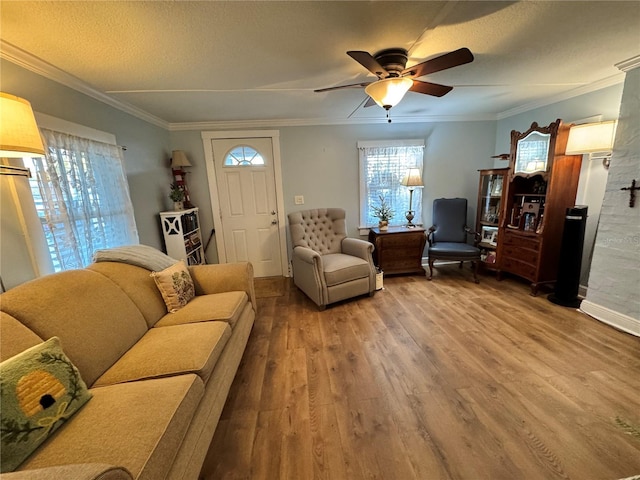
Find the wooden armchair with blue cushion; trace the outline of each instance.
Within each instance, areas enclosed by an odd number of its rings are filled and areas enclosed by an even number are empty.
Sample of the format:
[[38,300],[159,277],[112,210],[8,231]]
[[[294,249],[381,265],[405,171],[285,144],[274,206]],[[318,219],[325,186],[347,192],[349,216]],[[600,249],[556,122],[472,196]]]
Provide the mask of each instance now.
[[338,301],[365,294],[373,295],[375,291],[375,268],[372,257],[373,244],[364,240],[346,237],[346,229],[345,210],[337,208],[328,208],[294,212],[288,215],[293,252],[292,260],[294,283],[301,290],[322,310],[328,305]]
[[454,198],[450,199],[440,198],[433,201],[433,223],[428,232],[428,253],[429,275],[428,280],[432,279],[434,262],[438,260],[449,261],[460,261],[460,268],[465,261],[473,261],[473,271],[474,281],[478,283],[477,273],[480,261],[480,248],[468,243],[469,235],[477,236],[476,232],[472,231],[466,224],[467,212],[467,200],[463,198]]

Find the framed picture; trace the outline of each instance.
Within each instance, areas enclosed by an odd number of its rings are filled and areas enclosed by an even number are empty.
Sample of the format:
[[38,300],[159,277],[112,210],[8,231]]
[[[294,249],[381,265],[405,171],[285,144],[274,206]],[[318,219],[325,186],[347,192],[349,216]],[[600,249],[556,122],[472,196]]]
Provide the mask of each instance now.
[[492,185],[491,190],[491,196],[500,196],[502,193],[502,183],[503,179],[502,176],[498,176],[500,177],[495,178]]
[[497,245],[497,239],[498,227],[484,226],[483,225],[481,233],[481,242],[486,243],[492,245]]

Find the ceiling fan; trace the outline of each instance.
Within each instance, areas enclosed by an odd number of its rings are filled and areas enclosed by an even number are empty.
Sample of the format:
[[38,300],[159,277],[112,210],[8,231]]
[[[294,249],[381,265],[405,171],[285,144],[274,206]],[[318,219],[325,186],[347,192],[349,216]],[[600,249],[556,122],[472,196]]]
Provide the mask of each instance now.
[[380,51],[373,55],[364,51],[347,51],[348,55],[378,77],[378,80],[371,82],[363,82],[314,90],[314,92],[325,92],[344,88],[365,87],[365,91],[370,97],[364,106],[368,107],[377,104],[387,110],[398,104],[408,90],[419,93],[441,97],[452,91],[453,87],[420,80],[418,78],[426,75],[472,62],[475,58],[468,48],[462,48],[407,68],[408,52],[402,48],[388,48]]

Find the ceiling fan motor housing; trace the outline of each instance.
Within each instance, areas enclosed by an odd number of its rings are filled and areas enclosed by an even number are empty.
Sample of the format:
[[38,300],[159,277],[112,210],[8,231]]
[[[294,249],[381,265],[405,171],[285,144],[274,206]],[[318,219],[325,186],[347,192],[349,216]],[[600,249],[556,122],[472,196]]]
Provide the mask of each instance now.
[[[394,77],[400,76],[402,71],[405,70],[408,59],[408,54],[407,50],[400,48],[388,48],[390,49],[385,49],[378,52],[374,55],[375,60],[389,73],[389,76]],[[380,72],[379,76],[384,76],[384,72]]]

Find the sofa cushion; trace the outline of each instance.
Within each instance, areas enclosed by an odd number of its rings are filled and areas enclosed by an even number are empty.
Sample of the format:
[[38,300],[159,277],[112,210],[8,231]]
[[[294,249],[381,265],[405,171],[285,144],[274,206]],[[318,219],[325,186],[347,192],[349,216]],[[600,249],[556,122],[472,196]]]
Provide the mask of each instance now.
[[91,396],[78,371],[63,352],[58,338],[54,337],[44,342],[30,348],[11,358],[0,363],[0,404],[2,408],[2,438],[0,452],[0,471],[4,473],[15,469],[39,446],[87,402]]
[[184,307],[174,313],[166,314],[161,320],[156,323],[156,327],[160,327],[216,320],[227,322],[233,328],[244,308],[248,303],[248,297],[245,291],[233,291],[229,292],[199,296],[194,298]]
[[204,385],[197,375],[182,375],[173,377],[120,384],[92,389],[93,398],[74,418],[57,431],[52,441],[46,442],[21,466],[22,470],[77,463],[105,463],[124,467],[138,480],[156,480],[164,478],[174,459],[197,407],[203,396]]
[[96,381],[94,386],[102,386],[145,379],[193,373],[197,374],[206,383],[226,343],[231,335],[231,328],[225,322],[207,322],[155,328],[150,330],[119,360]]
[[141,312],[150,328],[161,318],[167,314],[167,307],[158,288],[154,280],[150,275],[151,271],[140,267],[116,262],[100,262],[89,265],[87,269],[97,272],[109,278],[121,288],[133,302]]
[[34,469],[26,471],[17,471],[12,473],[10,479],[13,480],[58,480],[62,479],[85,480],[133,480],[132,476],[125,468],[112,465],[92,463],[83,463],[79,464],[64,465],[39,469]]
[[151,274],[165,302],[168,312],[174,313],[187,304],[195,295],[195,287],[186,264],[182,259],[181,261],[159,272],[152,272]]
[[126,293],[108,278],[96,272],[84,269],[67,271],[42,277],[15,287],[2,294],[1,309],[17,319],[42,338],[60,337],[66,354],[80,372],[85,382],[90,385],[122,356],[148,329],[145,319]]
[[428,250],[429,254],[438,259],[448,259],[459,260],[463,258],[479,258],[480,250],[472,245],[466,243],[446,242],[435,242]]
[[3,361],[14,356],[31,347],[39,344],[44,341],[28,328],[12,316],[4,312],[0,312],[0,361]]
[[343,254],[328,254],[322,256],[322,260],[326,283],[329,287],[361,278],[368,278],[371,271],[369,263],[363,259],[349,255]]

